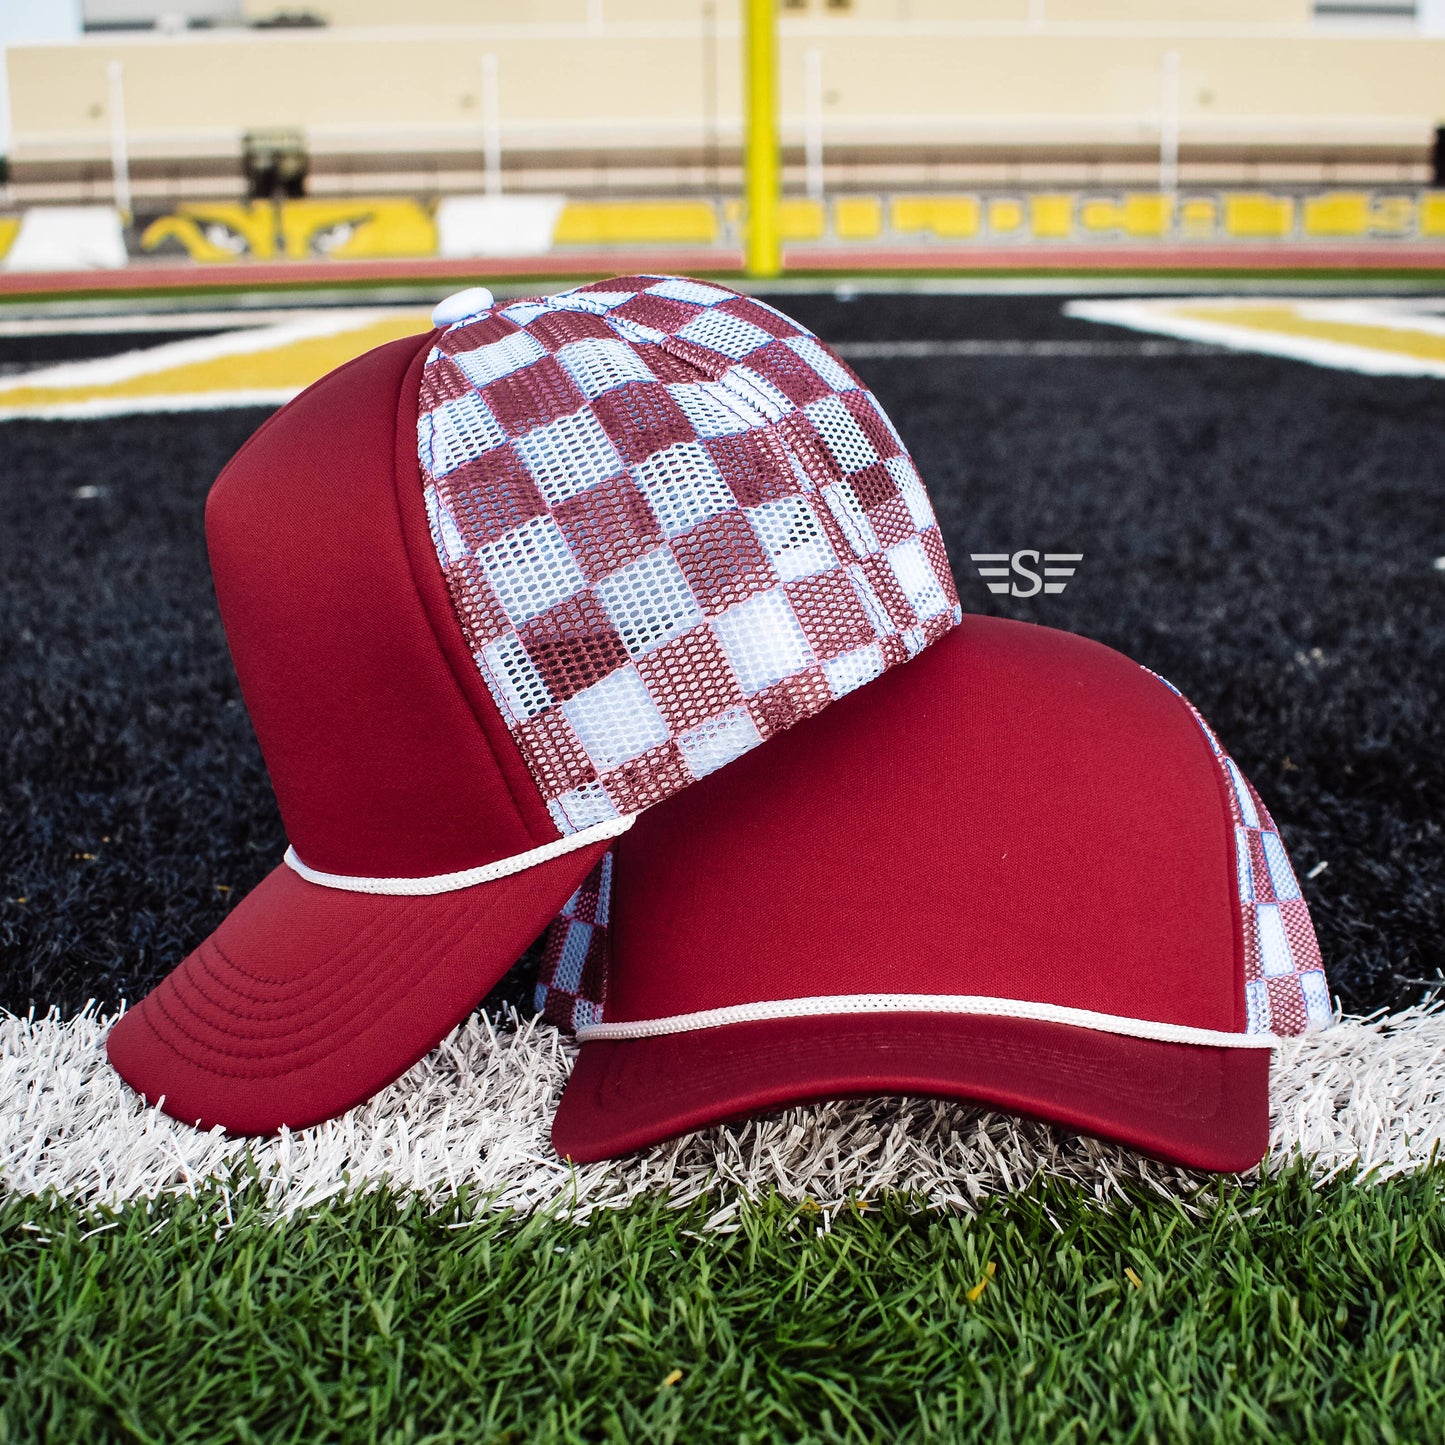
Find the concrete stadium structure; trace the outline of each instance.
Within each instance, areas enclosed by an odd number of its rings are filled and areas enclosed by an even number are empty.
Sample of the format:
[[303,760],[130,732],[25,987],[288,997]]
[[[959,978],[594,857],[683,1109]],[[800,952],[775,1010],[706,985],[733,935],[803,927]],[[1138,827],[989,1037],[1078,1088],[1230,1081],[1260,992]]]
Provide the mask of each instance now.
[[[739,187],[741,48],[736,0],[417,0],[400,13],[385,0],[319,0],[316,27],[265,26],[276,6],[264,0],[226,0],[204,29],[94,30],[67,44],[11,45],[6,53],[12,120],[9,174],[15,204],[112,200],[114,149],[124,147],[136,210],[246,194],[242,155],[247,133],[285,131],[306,152],[310,196],[438,195],[500,189],[600,196],[733,194]],[[781,95],[786,187],[792,192],[1088,187],[1416,185],[1430,180],[1434,131],[1445,117],[1445,41],[1402,24],[1323,22],[1303,0],[843,0],[806,0],[781,6]],[[124,18],[127,0],[106,0],[105,13]]]

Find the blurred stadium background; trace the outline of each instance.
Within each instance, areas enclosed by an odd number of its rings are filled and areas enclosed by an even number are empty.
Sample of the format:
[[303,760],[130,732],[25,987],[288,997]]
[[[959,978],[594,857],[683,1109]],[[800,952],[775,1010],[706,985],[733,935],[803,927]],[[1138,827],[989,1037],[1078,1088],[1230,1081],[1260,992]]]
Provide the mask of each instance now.
[[[743,176],[744,54],[740,0],[339,0],[278,7],[269,0],[7,0],[0,21],[6,52],[0,142],[6,160],[0,250],[10,271],[170,258],[213,264],[238,260],[553,256],[608,247],[689,247],[733,266],[746,228]],[[1445,244],[1445,0],[780,0],[778,54],[783,237],[797,263],[929,265],[1002,249],[1055,253],[1084,245],[1391,244],[1401,259]]]

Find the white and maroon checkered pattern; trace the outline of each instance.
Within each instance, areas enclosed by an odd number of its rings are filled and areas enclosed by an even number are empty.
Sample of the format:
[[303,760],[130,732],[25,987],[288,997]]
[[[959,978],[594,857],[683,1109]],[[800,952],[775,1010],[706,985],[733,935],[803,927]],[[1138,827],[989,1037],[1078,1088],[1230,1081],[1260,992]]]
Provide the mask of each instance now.
[[466,640],[562,835],[653,804],[909,657],[958,622],[961,613],[939,530],[918,473],[882,409],[845,364],[808,332],[768,306],[718,286],[680,278],[633,276],[498,307],[450,326],[425,362],[417,440],[434,542]]
[[1159,678],[1185,702],[1206,737],[1224,780],[1235,836],[1237,881],[1241,906],[1248,1033],[1299,1034],[1331,1024],[1333,1012],[1319,948],[1307,906],[1279,834],[1265,806],[1200,714],[1173,685]]
[[533,1002],[538,1012],[567,1033],[603,1020],[609,951],[609,926],[614,853],[605,853],[548,928]]

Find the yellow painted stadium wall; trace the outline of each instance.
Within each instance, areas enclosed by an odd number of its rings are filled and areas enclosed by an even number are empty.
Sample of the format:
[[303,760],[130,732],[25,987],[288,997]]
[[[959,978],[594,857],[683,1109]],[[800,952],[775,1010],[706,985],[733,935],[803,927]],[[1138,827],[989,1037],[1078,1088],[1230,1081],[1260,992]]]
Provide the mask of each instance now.
[[[789,243],[965,244],[1132,242],[1200,242],[1445,240],[1445,192],[1331,190],[1308,194],[1277,194],[1266,191],[1096,192],[852,195],[825,201],[790,197],[782,207],[782,231]],[[382,197],[347,200],[190,204],[139,217],[126,238],[133,256],[152,259],[168,256],[209,264],[239,260],[421,258],[439,254],[434,207],[425,201]],[[741,201],[570,201],[558,216],[551,243],[555,252],[616,246],[740,244],[746,223]],[[14,240],[19,220],[0,216],[0,260]]]
[[[8,59],[16,161],[108,156],[106,63],[122,61],[132,155],[235,158],[243,130],[263,126],[300,127],[314,153],[477,150],[482,56],[497,55],[504,146],[558,154],[613,148],[697,147],[705,136],[698,29],[689,23],[629,33],[624,29],[552,31],[544,43],[523,28],[391,31],[359,30],[89,37],[74,46],[12,46]],[[823,51],[829,145],[1074,142],[1081,145],[1145,144],[1157,133],[1161,56],[1171,48],[1181,54],[1181,123],[1184,142],[1301,144],[1310,141],[1424,144],[1445,110],[1445,40],[1407,36],[1094,27],[1060,33],[1013,28],[809,20],[784,25],[781,62],[784,138],[802,138],[803,50],[815,45]],[[722,138],[737,137],[738,46],[730,40],[716,50]]]

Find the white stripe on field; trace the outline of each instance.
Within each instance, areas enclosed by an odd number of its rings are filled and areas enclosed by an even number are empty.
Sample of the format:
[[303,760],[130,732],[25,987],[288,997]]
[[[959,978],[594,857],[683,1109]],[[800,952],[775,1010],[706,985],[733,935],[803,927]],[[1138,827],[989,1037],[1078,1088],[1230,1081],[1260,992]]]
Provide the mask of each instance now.
[[1141,357],[1207,355],[1216,352],[1216,347],[1193,343],[1133,341],[972,339],[908,340],[834,343],[834,349],[847,360],[900,359],[929,359],[943,357],[1017,357],[1072,358]]
[[[575,1049],[549,1027],[530,1019],[471,1019],[408,1074],[367,1104],[317,1128],[256,1142],[198,1133],[139,1103],[109,1067],[102,1045],[110,1020],[89,1012],[70,1020],[0,1015],[0,1187],[24,1194],[51,1190],[83,1206],[193,1191],[211,1179],[226,1183],[248,1154],[271,1207],[283,1217],[349,1191],[383,1183],[436,1198],[467,1185],[502,1209],[563,1208],[583,1214],[657,1191],[679,1205],[706,1195],[719,1201],[712,1226],[728,1228],[742,1196],[773,1188],[794,1201],[809,1196],[827,1209],[886,1190],[904,1191],[935,1206],[968,1209],[986,1195],[1019,1189],[1037,1175],[1077,1182],[1103,1200],[1132,1180],[1177,1193],[1199,1178],[1125,1150],[961,1105],[931,1100],[878,1100],[813,1106],[660,1145],[619,1162],[568,1168],[551,1151],[548,1128]],[[1315,1174],[1387,1177],[1425,1165],[1445,1136],[1445,1010],[1416,1008],[1397,1015],[1343,1020],[1332,1029],[1287,1042],[1274,1057],[1271,1168],[1303,1153]]]
[[[1170,307],[1192,304],[1188,301],[1161,302],[1156,300],[1092,301],[1068,301],[1063,310],[1071,317],[1169,336],[1231,350],[1273,355],[1324,367],[1368,374],[1445,378],[1445,361],[1280,330],[1272,331],[1177,314]],[[1311,309],[1312,318],[1360,321],[1360,302],[1344,317],[1326,316],[1322,302]],[[1412,328],[1396,316],[1386,323],[1376,317],[1371,324],[1387,325],[1396,330],[1433,330],[1431,326]],[[1211,298],[1210,304],[1225,307],[1250,304],[1247,298]]]

